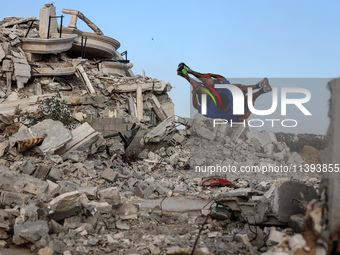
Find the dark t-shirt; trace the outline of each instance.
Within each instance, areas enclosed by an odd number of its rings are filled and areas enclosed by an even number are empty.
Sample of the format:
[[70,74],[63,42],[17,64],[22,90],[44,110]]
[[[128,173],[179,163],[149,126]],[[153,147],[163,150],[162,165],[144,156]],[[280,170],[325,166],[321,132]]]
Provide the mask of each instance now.
[[[233,98],[232,94],[230,90],[225,88],[218,88],[220,89],[215,89],[218,94],[224,94],[228,97],[229,101],[230,111],[226,112],[221,111],[215,104],[213,100],[207,100],[207,112],[206,117],[212,118],[215,119],[223,119],[228,120],[229,124],[231,119],[234,122],[239,122],[239,117],[243,115],[233,115]],[[198,111],[200,114],[202,110],[201,104],[198,109]],[[230,84],[228,80],[225,84]],[[218,100],[217,97],[216,100]],[[208,97],[209,99],[209,94]]]

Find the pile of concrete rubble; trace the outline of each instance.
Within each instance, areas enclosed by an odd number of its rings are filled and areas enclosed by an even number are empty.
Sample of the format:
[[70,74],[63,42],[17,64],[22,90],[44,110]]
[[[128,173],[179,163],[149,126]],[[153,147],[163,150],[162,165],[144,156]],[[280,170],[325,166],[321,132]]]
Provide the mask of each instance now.
[[[113,253],[122,254],[190,254],[199,230],[203,224],[197,251],[201,249],[202,254],[237,254],[239,249],[253,253],[266,251],[270,247],[281,242],[285,236],[289,236],[304,229],[304,212],[303,201],[308,202],[317,197],[316,188],[320,178],[308,177],[299,181],[265,176],[252,180],[236,174],[224,176],[236,186],[215,188],[202,186],[202,177],[193,175],[194,169],[189,165],[191,154],[192,140],[197,131],[192,131],[196,121],[210,121],[201,117],[194,119],[170,117],[147,131],[143,137],[134,137],[133,143],[137,139],[142,150],[136,157],[126,156],[126,149],[120,137],[104,138],[102,134],[96,131],[86,122],[71,131],[66,128],[58,121],[46,120],[27,129],[23,129],[9,137],[2,137],[1,148],[2,148],[0,188],[1,198],[1,239],[11,244],[21,245],[25,244],[35,251],[52,249],[55,254]],[[244,129],[236,143],[231,142],[237,129],[229,128],[225,135],[225,140],[230,140],[228,148],[236,152],[236,146],[247,144],[250,136],[254,139],[254,132]],[[200,207],[191,212],[189,208],[183,211],[176,211],[176,199],[182,198],[204,202]],[[42,143],[29,149],[23,153],[19,153],[15,144],[42,136],[45,138]],[[240,165],[246,163],[247,158],[236,157],[239,153],[225,157]],[[264,158],[274,162],[283,163],[279,159],[271,157],[269,153],[262,152],[260,160]],[[175,122],[187,125],[185,129],[176,130]],[[211,198],[215,201],[213,208],[204,207],[204,203],[213,202]],[[275,138],[274,134],[262,130],[261,136],[267,135]],[[145,206],[145,201],[157,201],[151,206]],[[168,203],[173,204],[173,208],[164,209]],[[304,196],[304,200],[300,197],[300,191]],[[282,240],[278,240],[277,234],[281,236]],[[269,147],[267,142],[262,148]],[[200,138],[204,144],[206,138]],[[229,243],[234,249],[228,248]]]
[[[307,252],[316,249],[309,244],[311,238],[298,234],[308,226],[319,230],[322,218],[318,213],[323,207],[322,200],[317,200],[320,177],[317,173],[308,176],[297,173],[265,173],[216,172],[220,178],[227,178],[234,186],[214,187],[202,186],[202,177],[211,178],[212,172],[197,173],[197,167],[208,165],[235,166],[238,170],[242,167],[260,166],[301,165],[305,163],[297,153],[291,153],[286,145],[277,141],[274,133],[266,131],[251,131],[247,127],[223,125],[213,128],[211,120],[200,115],[192,119],[175,117],[173,104],[167,93],[172,88],[169,83],[131,72],[132,65],[118,53],[119,42],[107,36],[78,10],[63,9],[63,13],[72,15],[70,26],[63,27],[52,17],[56,16],[56,8],[50,3],[40,10],[40,17],[19,18],[9,17],[0,22],[0,140],[0,248],[11,246],[26,246],[39,254],[193,254],[223,254],[254,254],[263,252],[291,254],[300,248]],[[37,111],[44,99],[53,97],[58,92],[72,110],[73,125],[66,127],[59,121],[47,119],[31,126],[27,118]],[[76,26],[79,17],[93,29],[93,33],[79,31]],[[307,208],[308,202],[318,206]]]

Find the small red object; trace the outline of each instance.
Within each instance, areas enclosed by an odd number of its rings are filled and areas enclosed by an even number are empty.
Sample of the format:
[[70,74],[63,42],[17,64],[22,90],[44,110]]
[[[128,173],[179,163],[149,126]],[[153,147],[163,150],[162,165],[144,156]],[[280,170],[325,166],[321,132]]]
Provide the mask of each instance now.
[[224,178],[214,177],[210,178],[202,178],[205,180],[202,182],[202,186],[233,186],[233,184],[231,182]]

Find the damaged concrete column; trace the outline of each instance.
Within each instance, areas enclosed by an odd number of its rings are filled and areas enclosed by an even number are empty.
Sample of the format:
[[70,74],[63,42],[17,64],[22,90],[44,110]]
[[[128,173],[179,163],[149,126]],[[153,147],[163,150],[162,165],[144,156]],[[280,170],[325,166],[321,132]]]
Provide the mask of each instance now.
[[140,121],[143,117],[143,101],[142,88],[141,86],[137,86],[136,94],[137,108],[137,116]]
[[92,22],[86,17],[85,16],[84,14],[77,10],[63,8],[62,11],[65,14],[71,14],[71,20],[69,26],[69,27],[74,28],[76,28],[77,20],[78,17],[86,23],[95,33],[99,35],[103,35],[103,32]]
[[152,94],[150,97],[150,100],[153,107],[152,108],[156,114],[157,117],[162,121],[166,119],[167,117],[164,112],[162,107],[155,95]]
[[[49,17],[52,16],[56,16],[56,7],[52,5],[54,4],[52,3],[48,3],[50,4],[45,4],[45,7],[41,9],[40,8],[39,19],[39,36],[42,38],[47,38],[48,32],[48,30],[50,30],[50,34],[54,33],[58,33],[58,26],[57,19],[52,17],[49,23]],[[50,24],[50,28],[49,26]]]
[[333,166],[336,168],[336,166],[340,167],[340,161],[339,157],[340,153],[340,102],[339,98],[340,90],[340,78],[331,80],[328,84],[331,94],[329,116],[331,120],[327,135],[329,139],[329,143],[327,147],[323,153],[321,157],[321,164],[327,164],[329,172],[324,173],[322,181],[320,187],[320,191],[326,189],[327,200],[328,214],[328,227],[329,237],[332,237],[338,233],[340,229],[340,213],[339,215],[340,207],[339,199],[340,189],[340,176],[339,172],[331,171],[330,167]]

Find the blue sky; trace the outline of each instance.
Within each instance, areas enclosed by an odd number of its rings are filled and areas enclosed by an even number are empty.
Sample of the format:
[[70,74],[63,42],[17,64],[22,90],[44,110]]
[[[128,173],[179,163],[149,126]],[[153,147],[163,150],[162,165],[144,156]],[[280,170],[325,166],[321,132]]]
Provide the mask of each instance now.
[[[132,70],[136,74],[141,74],[144,68],[147,76],[171,82],[173,89],[170,94],[175,104],[176,115],[190,116],[190,86],[184,79],[176,75],[177,64],[183,61],[196,71],[222,74],[233,82],[233,78],[324,78],[335,78],[340,76],[340,24],[339,19],[340,1],[334,0],[318,1],[292,0],[280,1],[263,0],[255,1],[202,1],[198,0],[176,1],[139,1],[135,0],[125,1],[61,1],[55,0],[58,16],[63,8],[76,9],[82,12],[102,30],[104,34],[120,41],[121,45],[119,52],[128,51],[128,57],[134,65]],[[328,125],[328,105],[329,93],[326,88],[326,84],[320,85],[303,84],[304,87],[312,91],[312,100],[316,100],[310,107],[316,107],[310,124],[300,127],[302,132],[325,133]],[[3,2],[0,11],[1,18],[8,16],[24,17],[33,16],[39,17],[39,10],[48,1],[31,1],[16,0]],[[83,30],[90,31],[82,21],[78,21],[78,27]],[[69,23],[69,15],[67,15],[64,25]],[[265,95],[262,100],[266,101],[269,96]]]

